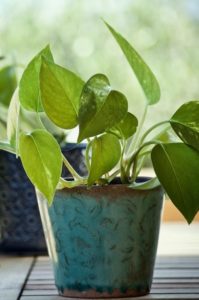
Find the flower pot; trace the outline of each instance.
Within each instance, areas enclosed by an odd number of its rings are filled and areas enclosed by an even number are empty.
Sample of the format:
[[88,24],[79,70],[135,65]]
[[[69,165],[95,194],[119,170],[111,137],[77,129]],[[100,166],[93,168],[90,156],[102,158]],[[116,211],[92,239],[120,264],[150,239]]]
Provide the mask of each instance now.
[[[0,151],[0,252],[7,252],[40,253],[46,252],[46,245],[35,195],[35,191],[33,186],[27,177],[23,169],[20,159],[16,159],[15,155],[2,151]],[[74,167],[80,174],[85,175],[86,170],[82,153],[86,145],[68,144],[63,148],[63,152]],[[64,169],[63,172],[63,176],[67,176],[69,175],[68,171]]]
[[123,185],[117,183],[102,187],[96,186],[89,188],[82,186],[71,189],[65,189],[56,192],[53,204],[49,208],[46,201],[38,191],[38,202],[50,257],[53,263],[55,278],[55,282],[60,295],[70,297],[97,298],[132,296],[138,296],[147,294],[150,290],[157,247],[161,211],[163,199],[163,191],[161,187],[146,191],[134,190]]

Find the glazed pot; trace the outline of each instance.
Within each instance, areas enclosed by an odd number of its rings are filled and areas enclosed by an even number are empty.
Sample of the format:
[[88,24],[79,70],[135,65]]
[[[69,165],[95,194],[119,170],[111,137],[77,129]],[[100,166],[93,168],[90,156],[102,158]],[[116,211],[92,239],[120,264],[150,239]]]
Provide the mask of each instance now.
[[[47,202],[38,191],[37,193],[39,206],[40,211],[50,257],[53,263],[55,279],[55,283],[58,289],[60,295],[68,297],[96,298],[138,296],[149,293],[152,281],[153,271],[156,254],[158,240],[160,220],[163,198],[163,191],[161,187],[146,191],[134,190],[125,185],[122,185],[117,183],[106,186],[95,186],[89,188],[83,186],[57,191],[52,205],[48,207]],[[143,177],[138,180],[145,180]]]
[[[4,151],[0,151],[0,252],[15,252],[36,254],[39,253],[46,253],[47,250],[37,203],[34,188],[25,173],[21,163],[20,159],[16,159],[15,155],[8,153]],[[86,168],[84,162],[83,152],[85,148],[84,144],[77,145],[69,143],[61,150],[77,171],[82,175],[86,175]],[[62,175],[66,177],[70,175],[65,168]]]

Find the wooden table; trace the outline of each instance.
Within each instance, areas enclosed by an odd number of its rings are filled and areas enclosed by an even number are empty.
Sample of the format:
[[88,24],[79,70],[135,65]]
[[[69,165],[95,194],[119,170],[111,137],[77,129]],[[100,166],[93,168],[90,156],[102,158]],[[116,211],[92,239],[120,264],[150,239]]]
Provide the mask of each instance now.
[[[63,298],[58,296],[54,283],[52,269],[50,262],[48,257],[18,257],[0,256],[0,300],[62,300]],[[199,256],[158,256],[157,258],[152,289],[150,295],[144,297],[134,298],[127,298],[132,300],[141,299],[157,299],[166,300],[177,299],[181,300],[188,299],[199,299]]]

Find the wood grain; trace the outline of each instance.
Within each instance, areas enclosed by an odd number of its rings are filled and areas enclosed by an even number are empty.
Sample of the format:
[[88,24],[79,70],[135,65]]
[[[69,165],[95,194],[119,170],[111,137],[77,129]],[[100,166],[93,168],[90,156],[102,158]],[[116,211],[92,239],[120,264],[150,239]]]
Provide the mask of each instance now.
[[[153,283],[150,295],[142,297],[128,298],[130,300],[164,300],[180,300],[199,299],[199,256],[181,256],[176,257],[170,256],[159,256],[157,259]],[[53,279],[52,267],[47,257],[39,257],[36,262],[25,287],[20,300],[63,300],[63,297],[58,296],[56,288]],[[74,298],[65,298],[69,300],[74,300]]]

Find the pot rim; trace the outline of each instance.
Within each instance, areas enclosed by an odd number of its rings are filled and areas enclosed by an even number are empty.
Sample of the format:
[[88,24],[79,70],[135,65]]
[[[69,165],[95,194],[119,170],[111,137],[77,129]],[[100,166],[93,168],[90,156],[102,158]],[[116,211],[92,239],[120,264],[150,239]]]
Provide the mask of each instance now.
[[[94,187],[100,186],[98,187],[104,186],[115,185],[124,186],[128,186],[131,184],[129,183],[121,183],[121,177],[115,177],[111,182],[105,185],[99,185],[95,184],[90,187],[92,187],[96,186]],[[138,176],[136,179],[136,183],[142,183],[147,181],[153,178],[154,177],[148,176]],[[72,181],[74,181],[74,178],[72,177],[65,177],[64,179],[71,182]],[[78,185],[81,186],[87,186],[85,185]]]
[[[65,188],[56,190],[56,192],[63,191],[67,191],[71,190],[72,193],[72,191],[83,190],[99,190],[112,190],[119,189],[124,191],[125,190],[128,188],[129,191],[133,191],[139,193],[154,191],[163,190],[163,188],[161,184],[153,188],[149,189],[135,189],[128,186],[131,184],[127,183],[124,183],[126,184],[121,183],[120,177],[116,177],[116,178],[109,183],[110,184],[102,185],[96,185],[96,184],[91,186],[83,185],[83,184],[70,188]],[[152,179],[152,177],[146,176],[138,176],[136,180],[137,183],[140,183],[145,182],[151,179]],[[66,177],[65,179],[69,181],[73,181],[75,180],[71,177]]]

